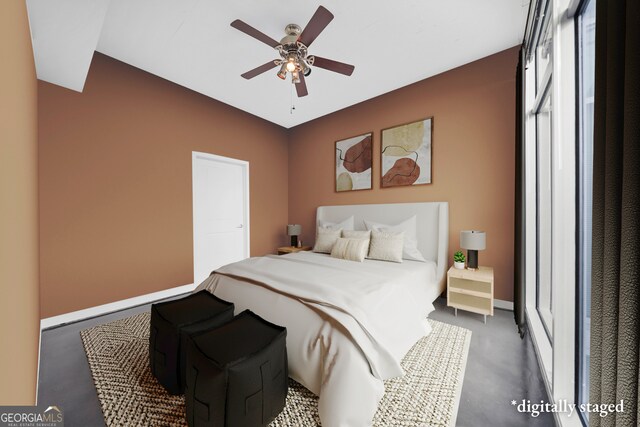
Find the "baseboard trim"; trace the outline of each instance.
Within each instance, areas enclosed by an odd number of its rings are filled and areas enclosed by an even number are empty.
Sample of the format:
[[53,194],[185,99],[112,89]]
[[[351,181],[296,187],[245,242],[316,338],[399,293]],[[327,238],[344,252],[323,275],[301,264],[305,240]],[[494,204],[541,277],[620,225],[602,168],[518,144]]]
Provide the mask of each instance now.
[[40,331],[52,328],[98,316],[117,311],[145,304],[189,292],[195,289],[195,284],[189,284],[180,286],[119,301],[68,313],[43,319],[40,322]]
[[513,302],[503,300],[495,299],[494,300],[494,307],[500,309],[512,311],[514,310],[514,306]]
[[41,337],[42,327],[38,335],[38,353],[37,364],[36,381],[35,396],[35,400],[34,398],[35,405],[38,405],[39,385],[40,365],[41,357],[41,341],[42,335]]

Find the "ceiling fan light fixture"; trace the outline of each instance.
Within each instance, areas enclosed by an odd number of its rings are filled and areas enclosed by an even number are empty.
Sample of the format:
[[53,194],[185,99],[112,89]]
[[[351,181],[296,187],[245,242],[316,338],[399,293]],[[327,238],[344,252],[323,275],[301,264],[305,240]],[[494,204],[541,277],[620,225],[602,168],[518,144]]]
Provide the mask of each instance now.
[[301,70],[304,76],[306,77],[310,75],[311,73],[311,68],[303,61],[302,63]]
[[283,80],[286,79],[287,71],[287,64],[285,63],[283,63],[280,69],[277,74],[278,77]]
[[297,64],[292,60],[290,59],[286,64],[286,70],[290,72],[294,72],[297,68]]
[[299,72],[296,70],[291,73],[292,75],[292,83],[296,84],[301,82],[300,81]]

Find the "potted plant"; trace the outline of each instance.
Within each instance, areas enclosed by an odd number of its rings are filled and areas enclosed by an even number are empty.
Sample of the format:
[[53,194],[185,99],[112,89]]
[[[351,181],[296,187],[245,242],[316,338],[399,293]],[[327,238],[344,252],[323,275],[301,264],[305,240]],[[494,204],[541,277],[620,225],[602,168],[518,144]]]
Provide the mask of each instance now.
[[465,256],[462,251],[456,251],[454,254],[454,267],[457,269],[464,269],[465,267]]

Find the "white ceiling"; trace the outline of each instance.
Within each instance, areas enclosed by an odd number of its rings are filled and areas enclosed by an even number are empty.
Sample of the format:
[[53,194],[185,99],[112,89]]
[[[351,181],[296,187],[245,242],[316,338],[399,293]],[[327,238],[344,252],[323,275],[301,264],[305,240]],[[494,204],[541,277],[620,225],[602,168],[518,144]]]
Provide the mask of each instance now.
[[[275,50],[228,25],[235,19],[240,19],[277,40],[284,36],[284,27],[291,22],[305,26],[320,3],[297,0],[251,0],[231,2],[208,0],[28,0],[38,77],[77,90],[83,87],[86,72],[77,72],[87,55],[87,46],[94,43],[91,34],[100,33],[95,50],[121,61],[288,128],[418,81],[519,44],[523,36],[529,0],[449,0],[351,1],[323,0],[322,4],[336,16],[309,49],[309,53],[356,65],[351,77],[316,68],[306,80],[309,92],[307,97],[297,98],[289,80],[284,82],[275,76],[276,68],[249,81],[239,75],[277,57]],[[43,69],[67,70],[69,77],[52,79]],[[36,13],[48,3],[56,3],[59,13]],[[74,55],[56,56],[48,52],[52,46]],[[99,10],[108,3],[103,23],[98,22]],[[37,41],[46,27],[47,47]],[[69,37],[69,22],[75,22],[76,31]],[[296,110],[290,112],[292,94]],[[85,26],[79,26],[77,22],[88,18]]]
[[77,91],[82,91],[90,65],[102,28],[103,23],[110,0],[27,0],[27,5],[30,23],[37,78]]

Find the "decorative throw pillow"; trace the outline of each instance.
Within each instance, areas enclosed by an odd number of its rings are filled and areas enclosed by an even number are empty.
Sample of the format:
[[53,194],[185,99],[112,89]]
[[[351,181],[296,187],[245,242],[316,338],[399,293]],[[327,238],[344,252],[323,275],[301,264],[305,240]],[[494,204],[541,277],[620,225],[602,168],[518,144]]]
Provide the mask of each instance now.
[[338,223],[335,223],[323,220],[318,220],[318,226],[322,228],[327,228],[337,230],[335,229],[350,230],[354,230],[354,217],[352,216]]
[[345,238],[338,238],[336,241],[331,252],[332,257],[346,260],[362,262],[366,257],[369,247],[369,239]]
[[368,230],[376,229],[380,231],[400,232],[404,232],[403,259],[426,262],[425,258],[418,249],[417,233],[416,228],[416,215],[396,225],[391,225],[373,222],[373,221],[364,220],[365,226]]
[[340,229],[335,230],[326,228],[318,227],[316,237],[316,241],[313,250],[314,252],[325,253],[331,253],[333,247],[337,239],[339,239],[341,235],[342,230]]
[[398,232],[380,231],[374,228],[372,231],[368,257],[368,258],[386,261],[398,262],[401,263],[403,258],[403,250],[404,232]]
[[349,230],[345,230],[343,229],[342,233],[342,237],[344,238],[355,239],[361,239],[370,240],[371,232],[372,231]]

